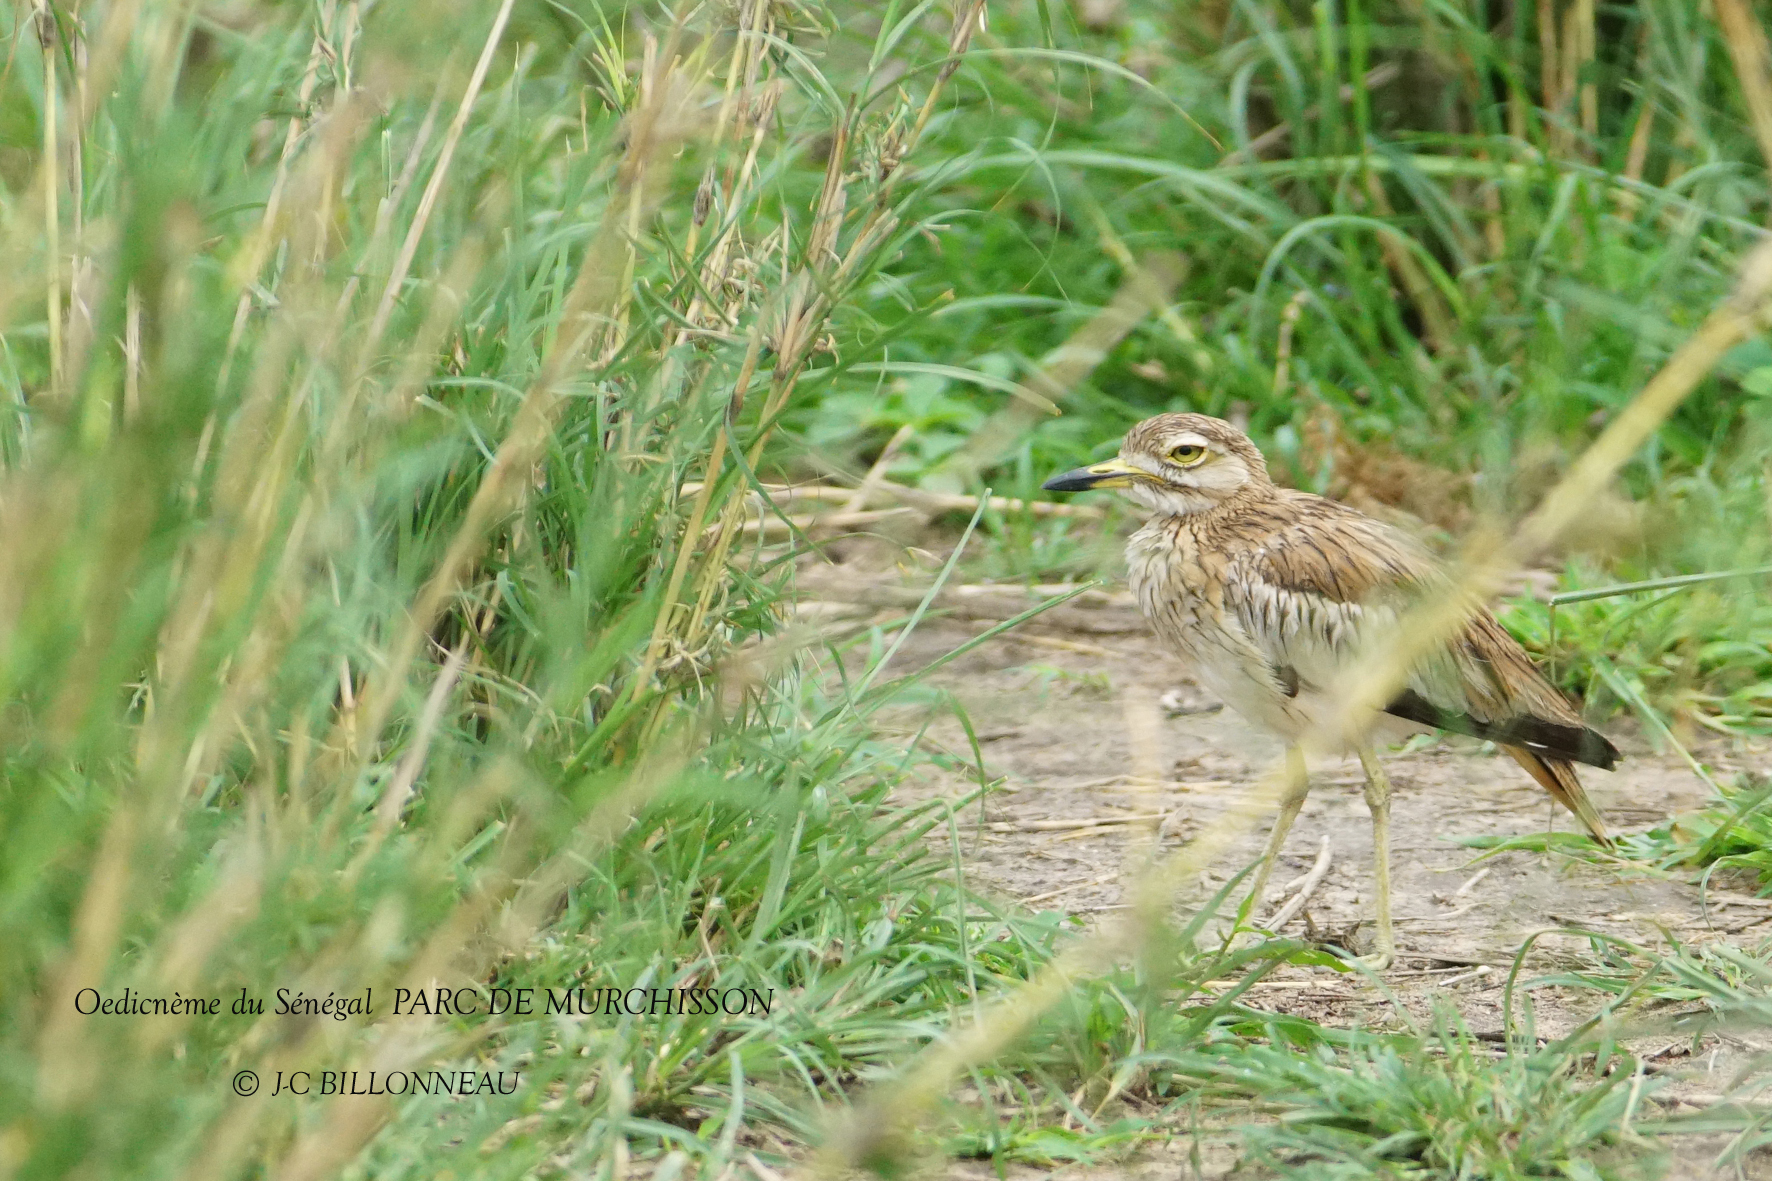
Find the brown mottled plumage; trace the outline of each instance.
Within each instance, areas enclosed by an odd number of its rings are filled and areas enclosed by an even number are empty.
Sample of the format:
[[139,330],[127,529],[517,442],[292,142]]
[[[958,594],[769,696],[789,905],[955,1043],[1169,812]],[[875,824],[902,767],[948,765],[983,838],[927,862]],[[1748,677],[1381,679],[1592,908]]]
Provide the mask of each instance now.
[[[1166,414],[1141,422],[1128,433],[1116,459],[1055,477],[1045,485],[1056,492],[1113,487],[1153,514],[1127,545],[1131,585],[1157,634],[1193,664],[1203,682],[1252,722],[1274,732],[1293,748],[1323,715],[1335,676],[1393,629],[1413,601],[1454,590],[1434,557],[1409,535],[1336,502],[1272,484],[1262,455],[1242,432],[1222,420],[1199,414]],[[1527,655],[1481,603],[1472,603],[1463,633],[1419,664],[1385,712],[1403,720],[1490,739],[1502,746],[1602,843],[1609,843],[1602,820],[1581,787],[1574,761],[1611,769],[1618,755],[1611,743],[1584,724],[1564,696],[1540,676]],[[1367,798],[1373,814],[1379,921],[1377,964],[1388,964],[1392,954],[1388,862],[1388,784],[1369,745],[1355,744],[1367,775]],[[1300,771],[1297,789],[1284,799],[1255,887],[1258,902],[1274,857],[1308,790]]]

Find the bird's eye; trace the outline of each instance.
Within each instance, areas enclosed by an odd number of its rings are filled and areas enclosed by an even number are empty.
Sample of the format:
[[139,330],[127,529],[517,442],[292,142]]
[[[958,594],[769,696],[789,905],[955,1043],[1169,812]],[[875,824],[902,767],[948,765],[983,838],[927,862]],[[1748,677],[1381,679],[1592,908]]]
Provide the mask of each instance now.
[[1169,458],[1172,462],[1184,466],[1190,466],[1202,460],[1206,454],[1206,447],[1199,445],[1188,444],[1176,447],[1169,454]]

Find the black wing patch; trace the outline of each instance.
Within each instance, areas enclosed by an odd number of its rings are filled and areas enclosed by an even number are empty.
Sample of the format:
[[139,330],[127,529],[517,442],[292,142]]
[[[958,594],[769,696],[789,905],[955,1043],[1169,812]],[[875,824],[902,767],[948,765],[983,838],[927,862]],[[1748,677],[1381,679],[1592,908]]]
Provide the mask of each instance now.
[[1619,757],[1617,748],[1602,735],[1587,727],[1560,723],[1529,716],[1520,716],[1493,722],[1481,721],[1465,713],[1438,707],[1411,689],[1406,689],[1385,707],[1385,712],[1410,721],[1507,745],[1520,746],[1542,756],[1570,760],[1612,771]]
[[1293,666],[1284,664],[1274,667],[1274,676],[1283,694],[1289,698],[1295,698],[1299,693],[1301,686],[1301,680],[1297,671]]

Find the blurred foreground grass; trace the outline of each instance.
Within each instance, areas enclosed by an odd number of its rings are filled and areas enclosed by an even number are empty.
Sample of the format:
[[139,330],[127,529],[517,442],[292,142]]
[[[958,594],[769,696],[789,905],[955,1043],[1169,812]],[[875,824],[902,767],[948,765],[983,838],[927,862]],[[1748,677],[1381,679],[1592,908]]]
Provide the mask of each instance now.
[[[655,6],[407,2],[211,7],[117,0],[9,9],[0,108],[0,1176],[172,1176],[723,1176],[786,1167],[858,1084],[877,1078],[1053,955],[1063,922],[999,910],[967,891],[955,815],[887,806],[920,755],[873,742],[867,718],[902,681],[882,635],[846,683],[778,623],[796,550],[760,546],[744,494],[769,477],[857,478],[908,425],[889,477],[935,491],[1031,494],[1044,473],[1105,450],[1131,420],[1170,406],[1242,416],[1294,481],[1407,510],[1443,529],[1520,507],[1721,295],[1772,204],[1728,54],[1697,5],[1511,10],[1097,3]],[[1484,1124],[1492,1096],[1561,1112],[1548,1153],[1611,1170],[1631,1117],[1574,1046],[1549,1070],[1296,1029],[1327,1057],[1296,1067],[1263,1049],[1282,1041],[1236,1004],[1194,995],[1214,974],[1262,967],[1177,951],[1187,962],[1091,983],[971,1089],[920,1147],[1023,1160],[1111,1154],[1230,1091],[1308,1112],[1303,1132],[1254,1145],[1370,1171],[1524,1168],[1532,1144],[1422,1134],[1422,1110]],[[1633,468],[1598,545],[1624,573],[1755,561],[1764,551],[1764,418],[1772,351],[1743,344]],[[772,988],[770,1014],[711,1018],[104,1018],[75,1013],[76,991],[213,997],[341,994],[432,986]],[[1725,729],[1762,727],[1768,656],[1752,588],[1725,611],[1619,620],[1643,655],[1617,658],[1662,707],[1677,690]],[[1097,527],[985,510],[973,562],[1011,579],[1099,569]],[[459,1100],[268,1094],[277,1073],[427,1069],[523,1070],[518,1091]],[[1347,1124],[1374,1086],[1400,1105]]]

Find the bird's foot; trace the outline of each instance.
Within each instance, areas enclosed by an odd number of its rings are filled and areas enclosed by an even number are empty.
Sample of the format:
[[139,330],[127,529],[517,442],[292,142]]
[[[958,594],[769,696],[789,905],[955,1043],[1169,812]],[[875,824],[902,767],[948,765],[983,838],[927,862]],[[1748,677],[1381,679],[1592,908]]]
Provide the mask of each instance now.
[[1362,968],[1377,973],[1382,973],[1391,967],[1395,958],[1393,951],[1387,950],[1363,956],[1349,956],[1345,961]]

